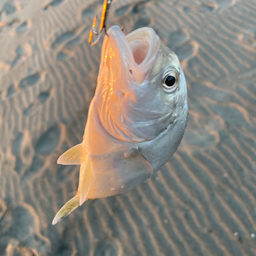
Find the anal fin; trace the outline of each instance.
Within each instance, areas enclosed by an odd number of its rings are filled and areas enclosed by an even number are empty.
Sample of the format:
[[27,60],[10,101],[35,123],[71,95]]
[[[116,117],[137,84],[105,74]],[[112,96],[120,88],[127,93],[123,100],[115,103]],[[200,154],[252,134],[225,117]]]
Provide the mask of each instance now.
[[86,156],[87,155],[86,150],[82,144],[82,143],[79,144],[71,148],[64,153],[58,158],[57,162],[58,164],[67,165],[80,165],[82,161],[82,158]]

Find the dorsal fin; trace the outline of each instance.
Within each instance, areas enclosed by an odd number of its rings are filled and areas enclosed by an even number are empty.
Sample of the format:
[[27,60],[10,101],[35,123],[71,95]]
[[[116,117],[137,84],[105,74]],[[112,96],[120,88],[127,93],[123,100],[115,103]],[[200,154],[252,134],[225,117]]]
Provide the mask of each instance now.
[[82,157],[84,157],[86,153],[86,150],[82,143],[71,148],[64,153],[58,158],[57,162],[58,164],[67,165],[80,165],[81,163]]

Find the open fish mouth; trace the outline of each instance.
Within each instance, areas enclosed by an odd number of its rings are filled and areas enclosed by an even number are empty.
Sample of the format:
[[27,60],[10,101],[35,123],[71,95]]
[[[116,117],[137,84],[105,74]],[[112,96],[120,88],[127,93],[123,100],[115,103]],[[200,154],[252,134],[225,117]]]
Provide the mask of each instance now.
[[117,43],[115,45],[119,50],[121,57],[122,55],[121,62],[126,65],[130,72],[134,77],[136,83],[140,84],[146,79],[147,75],[152,68],[155,59],[159,49],[160,45],[160,39],[156,34],[153,29],[146,27],[138,29],[129,34],[125,36],[121,29],[117,26],[113,26],[108,30],[108,34],[111,40],[113,40]]

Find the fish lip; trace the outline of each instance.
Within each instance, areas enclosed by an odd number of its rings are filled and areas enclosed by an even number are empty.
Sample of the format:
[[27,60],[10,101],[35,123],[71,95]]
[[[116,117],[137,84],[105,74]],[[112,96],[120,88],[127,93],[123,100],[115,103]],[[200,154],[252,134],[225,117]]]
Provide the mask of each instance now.
[[[136,82],[140,84],[146,78],[147,78],[152,67],[158,51],[160,47],[160,40],[152,28],[146,27],[140,28],[132,32],[125,36],[120,27],[115,25],[108,29],[107,33],[109,37],[117,42],[117,46],[120,52],[122,57],[122,61],[128,68],[130,74],[135,78]],[[146,39],[149,44],[149,48],[147,53],[143,61],[139,64],[136,63],[130,44],[135,41],[141,39]]]
[[123,60],[131,65],[136,64],[133,62],[135,62],[133,58],[132,59],[133,55],[131,49],[127,41],[125,36],[121,30],[120,27],[115,25],[108,29],[107,34],[110,38],[115,40],[117,44],[119,50],[122,56],[122,60]]

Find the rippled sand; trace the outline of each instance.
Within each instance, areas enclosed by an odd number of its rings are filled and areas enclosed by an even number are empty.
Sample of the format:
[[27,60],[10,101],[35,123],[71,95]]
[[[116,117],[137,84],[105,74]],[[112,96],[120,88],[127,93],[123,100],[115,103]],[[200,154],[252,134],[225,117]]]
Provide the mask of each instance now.
[[117,24],[124,27],[126,33],[143,26],[153,27],[163,41],[178,55],[187,78],[189,102],[189,120],[184,138],[178,150],[166,165],[146,183],[125,194],[104,199],[88,201],[55,227],[51,225],[52,219],[61,206],[76,193],[79,168],[74,166],[60,166],[56,164],[57,158],[66,150],[81,141],[87,117],[88,106],[94,94],[99,63],[102,39],[94,48],[87,43],[89,30],[95,13],[101,10],[102,1],[86,0],[56,0],[52,1],[28,0],[0,1],[0,255],[101,256],[170,256],[174,255],[187,256],[235,256],[256,255],[256,163],[256,0],[191,0],[175,1],[168,0],[150,1],[120,0],[113,3],[108,25]]

